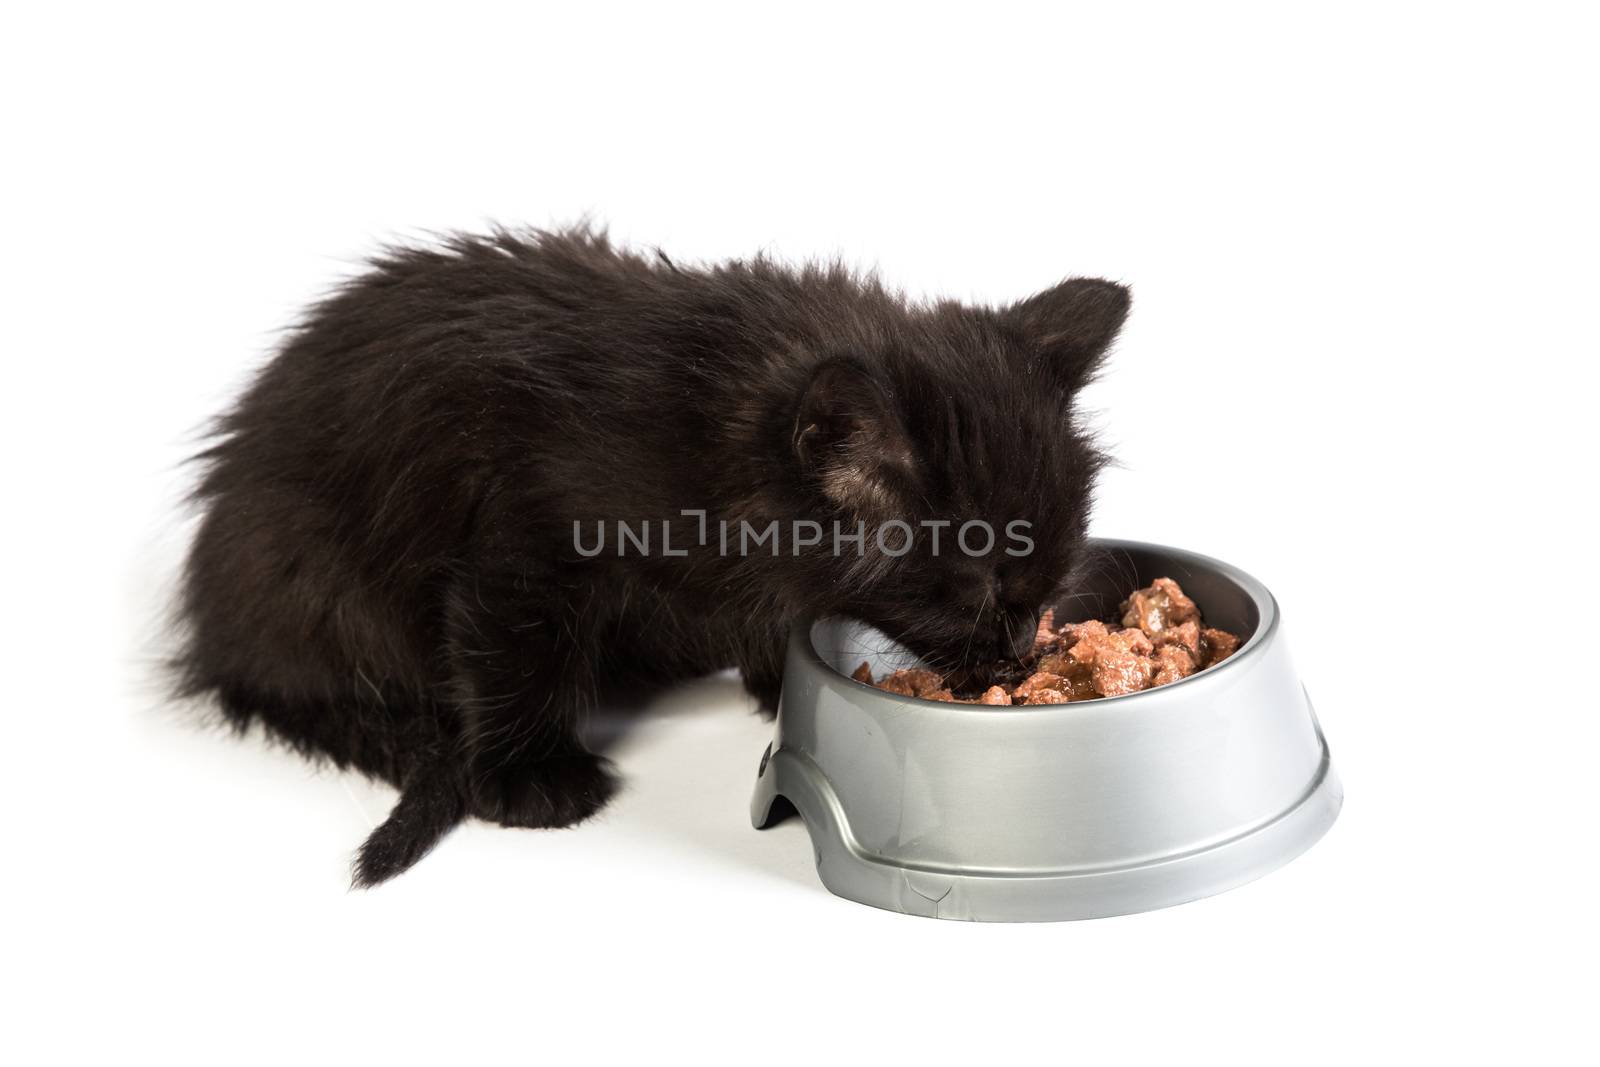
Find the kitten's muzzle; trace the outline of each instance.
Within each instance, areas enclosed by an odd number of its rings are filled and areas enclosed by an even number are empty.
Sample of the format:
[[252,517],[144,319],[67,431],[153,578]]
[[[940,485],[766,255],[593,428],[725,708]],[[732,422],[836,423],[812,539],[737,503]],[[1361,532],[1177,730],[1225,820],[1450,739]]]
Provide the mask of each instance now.
[[1016,608],[1006,612],[1003,620],[1000,646],[1004,657],[1015,659],[1020,659],[1030,653],[1035,643],[1040,616],[1036,609],[1028,608]]

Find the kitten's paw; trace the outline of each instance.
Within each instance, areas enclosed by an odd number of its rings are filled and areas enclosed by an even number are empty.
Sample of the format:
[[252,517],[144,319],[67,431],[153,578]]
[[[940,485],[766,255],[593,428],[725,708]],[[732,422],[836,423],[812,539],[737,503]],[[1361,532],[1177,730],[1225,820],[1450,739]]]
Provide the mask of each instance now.
[[753,678],[747,675],[742,678],[744,688],[755,698],[759,713],[769,720],[777,715],[782,688],[781,677],[767,677]]
[[520,763],[496,770],[482,777],[473,791],[474,815],[509,827],[556,828],[572,826],[597,813],[615,793],[621,783],[610,760],[583,751]]

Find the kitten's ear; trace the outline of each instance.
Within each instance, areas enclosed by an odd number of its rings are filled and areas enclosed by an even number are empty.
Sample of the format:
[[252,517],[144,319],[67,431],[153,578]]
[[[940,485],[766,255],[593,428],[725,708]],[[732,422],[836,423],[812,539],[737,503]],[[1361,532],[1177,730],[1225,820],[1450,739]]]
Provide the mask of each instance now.
[[815,481],[825,496],[845,510],[863,516],[891,516],[904,513],[917,484],[917,463],[910,441],[890,394],[865,369],[847,361],[832,360],[817,367],[798,405],[792,444],[802,472]]
[[1074,278],[1019,302],[1004,312],[1004,317],[1071,393],[1077,391],[1092,377],[1127,316],[1132,301],[1127,287],[1103,279]]

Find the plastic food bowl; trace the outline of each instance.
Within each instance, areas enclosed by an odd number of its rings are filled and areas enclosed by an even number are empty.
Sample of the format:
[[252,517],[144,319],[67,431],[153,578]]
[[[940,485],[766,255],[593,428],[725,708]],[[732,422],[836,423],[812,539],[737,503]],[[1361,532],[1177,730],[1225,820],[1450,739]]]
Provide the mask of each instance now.
[[770,825],[794,809],[803,817],[814,846],[820,879],[836,895],[888,910],[940,918],[988,921],[1036,921],[1090,918],[1158,909],[1219,893],[1274,871],[1314,844],[1335,821],[1343,796],[1311,704],[1293,668],[1275,600],[1260,582],[1230,565],[1182,550],[1137,542],[1097,541],[1099,565],[1085,592],[1056,607],[1059,622],[1110,616],[1126,593],[1163,575],[1173,577],[1198,604],[1207,622],[1245,638],[1239,650],[1223,663],[1170,685],[1123,696],[1063,705],[996,707],[944,703],[894,695],[851,680],[849,674],[865,659],[877,675],[915,663],[915,657],[864,623],[827,618],[793,629],[775,735],[762,758],[751,812],[756,828]]

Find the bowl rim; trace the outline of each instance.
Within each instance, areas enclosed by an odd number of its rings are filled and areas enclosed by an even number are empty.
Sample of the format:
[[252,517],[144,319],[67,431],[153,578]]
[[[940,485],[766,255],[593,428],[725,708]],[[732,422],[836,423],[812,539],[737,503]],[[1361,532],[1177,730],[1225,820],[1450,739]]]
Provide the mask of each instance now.
[[[1088,714],[1117,702],[1166,698],[1186,685],[1216,678],[1248,657],[1254,658],[1278,630],[1280,613],[1277,601],[1266,585],[1241,568],[1204,554],[1159,543],[1117,538],[1092,538],[1088,541],[1095,549],[1121,551],[1130,549],[1182,557],[1190,563],[1214,570],[1243,590],[1255,602],[1260,619],[1253,634],[1226,660],[1172,683],[1131,693],[1056,704],[1031,704],[1003,706],[1008,714]],[[799,645],[809,667],[874,695],[889,705],[942,710],[948,714],[992,716],[1001,706],[940,701],[891,693],[859,681],[832,666],[816,651],[812,636],[816,624],[836,617],[802,619],[798,633]]]

